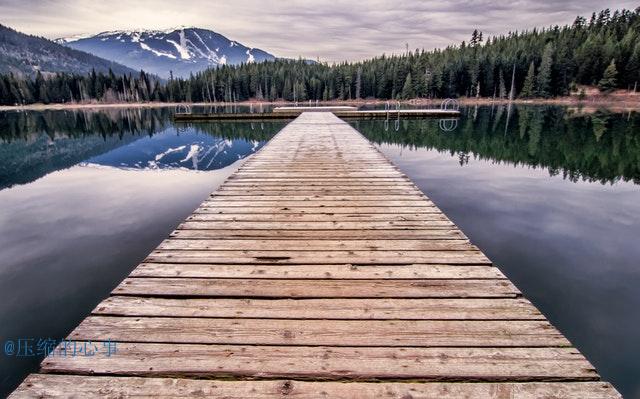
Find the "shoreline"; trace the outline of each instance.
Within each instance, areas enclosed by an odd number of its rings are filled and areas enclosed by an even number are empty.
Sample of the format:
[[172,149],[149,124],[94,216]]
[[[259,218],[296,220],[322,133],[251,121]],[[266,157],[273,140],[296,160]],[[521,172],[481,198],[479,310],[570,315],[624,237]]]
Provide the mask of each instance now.
[[[26,111],[88,109],[137,108],[183,107],[202,106],[245,106],[262,104],[268,106],[294,105],[294,102],[286,101],[269,101],[247,100],[242,102],[230,103],[219,102],[214,103],[190,102],[148,102],[126,103],[64,103],[46,104],[40,103],[24,105],[0,105],[0,111]],[[635,111],[640,110],[640,93],[618,95],[614,94],[607,96],[602,95],[588,96],[581,100],[574,96],[547,98],[515,99],[511,103],[518,105],[554,105],[593,109],[602,109],[620,112]],[[410,105],[439,106],[444,99],[429,99],[419,98],[407,100],[391,100],[373,99],[318,101],[318,105],[355,105],[359,106],[389,104],[395,106],[398,102],[402,105]],[[508,99],[497,99],[484,97],[480,98],[468,98],[464,97],[456,99],[460,105],[500,105],[509,104]],[[298,102],[299,106],[309,105],[308,101]],[[316,105],[312,99],[311,104]]]

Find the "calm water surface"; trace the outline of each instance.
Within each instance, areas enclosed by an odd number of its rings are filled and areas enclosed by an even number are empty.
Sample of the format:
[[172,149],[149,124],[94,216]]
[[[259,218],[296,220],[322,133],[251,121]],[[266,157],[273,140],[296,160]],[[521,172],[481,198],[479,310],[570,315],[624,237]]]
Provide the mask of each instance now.
[[[487,107],[464,109],[460,120],[351,121],[420,186],[595,365],[606,380],[612,380],[627,398],[640,398],[640,291],[637,287],[640,282],[640,116],[600,113],[585,115],[557,107],[517,108]],[[0,339],[65,337],[152,249],[243,161],[283,126],[284,122],[173,125],[169,109],[148,110],[66,111],[0,114]],[[7,393],[40,362],[40,358],[13,358],[0,353],[0,397]],[[229,107],[215,111],[233,112],[241,109]]]
[[[173,126],[168,109],[112,111],[0,113],[0,342],[28,338],[63,338],[174,228],[200,204],[244,159],[262,146],[285,123],[221,123],[192,126]],[[41,358],[8,356],[0,352],[0,397],[5,396],[29,372],[34,370]]]
[[433,120],[361,121],[352,123],[415,182],[496,264],[523,292],[594,364],[604,379],[612,381],[626,398],[640,399],[640,115],[597,113],[583,115],[559,107],[513,108],[497,107],[465,108],[459,122]]

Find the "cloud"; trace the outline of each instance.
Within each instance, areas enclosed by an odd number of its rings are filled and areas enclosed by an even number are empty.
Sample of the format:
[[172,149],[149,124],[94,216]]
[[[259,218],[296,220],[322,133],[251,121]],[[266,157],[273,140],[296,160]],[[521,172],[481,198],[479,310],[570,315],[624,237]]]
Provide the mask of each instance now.
[[636,1],[567,0],[518,0],[512,1],[464,0],[442,1],[398,0],[394,2],[377,0],[363,1],[334,0],[327,4],[315,1],[240,0],[228,1],[185,0],[181,2],[170,0],[140,0],[133,2],[126,0],[97,1],[92,0],[2,0],[0,7],[1,22],[18,30],[51,38],[119,29],[156,29],[182,25],[212,29],[246,45],[264,49],[280,56],[317,58],[328,61],[357,60],[377,55],[403,52],[407,42],[411,49],[420,48],[430,49],[458,43],[468,38],[474,29],[481,29],[486,36],[551,25],[571,23],[577,15],[589,16],[591,12],[606,8],[636,8]]

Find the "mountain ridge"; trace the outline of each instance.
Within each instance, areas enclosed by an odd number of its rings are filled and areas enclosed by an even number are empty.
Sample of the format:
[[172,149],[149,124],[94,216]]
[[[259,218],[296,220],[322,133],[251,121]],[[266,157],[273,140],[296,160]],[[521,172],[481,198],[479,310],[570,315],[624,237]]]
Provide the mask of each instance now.
[[0,23],[0,74],[11,73],[21,75],[34,76],[37,72],[46,73],[56,73],[60,72],[85,74],[94,70],[105,73],[111,70],[116,74],[136,74],[140,72],[115,62],[106,60],[90,53],[60,45],[48,39],[20,32]]
[[223,65],[235,65],[243,63],[259,62],[277,59],[274,55],[260,49],[246,46],[212,30],[195,27],[179,27],[160,30],[143,29],[106,31],[93,35],[80,35],[55,40],[58,44],[91,53],[102,58],[115,61],[136,69],[141,69],[167,79],[172,75],[179,77],[185,77],[211,67]]

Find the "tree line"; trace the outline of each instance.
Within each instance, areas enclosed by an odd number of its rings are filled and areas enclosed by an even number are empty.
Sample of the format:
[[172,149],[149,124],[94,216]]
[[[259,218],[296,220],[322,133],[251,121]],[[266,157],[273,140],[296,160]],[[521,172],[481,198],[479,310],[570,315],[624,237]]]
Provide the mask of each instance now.
[[578,16],[571,25],[556,26],[484,38],[482,32],[474,31],[469,41],[442,49],[408,51],[403,54],[377,57],[361,62],[345,62],[333,65],[302,60],[280,60],[211,68],[186,78],[160,81],[143,72],[138,76],[92,73],[88,75],[62,74],[46,77],[39,74],[32,80],[24,80],[12,75],[0,77],[0,102],[5,104],[41,102],[60,102],[93,100],[109,102],[165,101],[176,102],[233,102],[251,99],[271,101],[281,99],[291,101],[324,100],[439,98],[467,96],[506,98],[550,97],[568,95],[579,85],[596,85],[605,92],[619,88],[635,90],[640,79],[640,7],[634,10],[604,10],[594,14],[588,19]]
[[13,74],[0,75],[0,104],[5,105],[41,103],[61,103],[98,101],[111,103],[122,102],[165,101],[165,85],[153,76],[141,71],[137,77],[130,74],[117,75],[111,70],[106,73],[93,71],[87,75],[66,73],[44,74],[37,72],[33,79],[26,79]]

